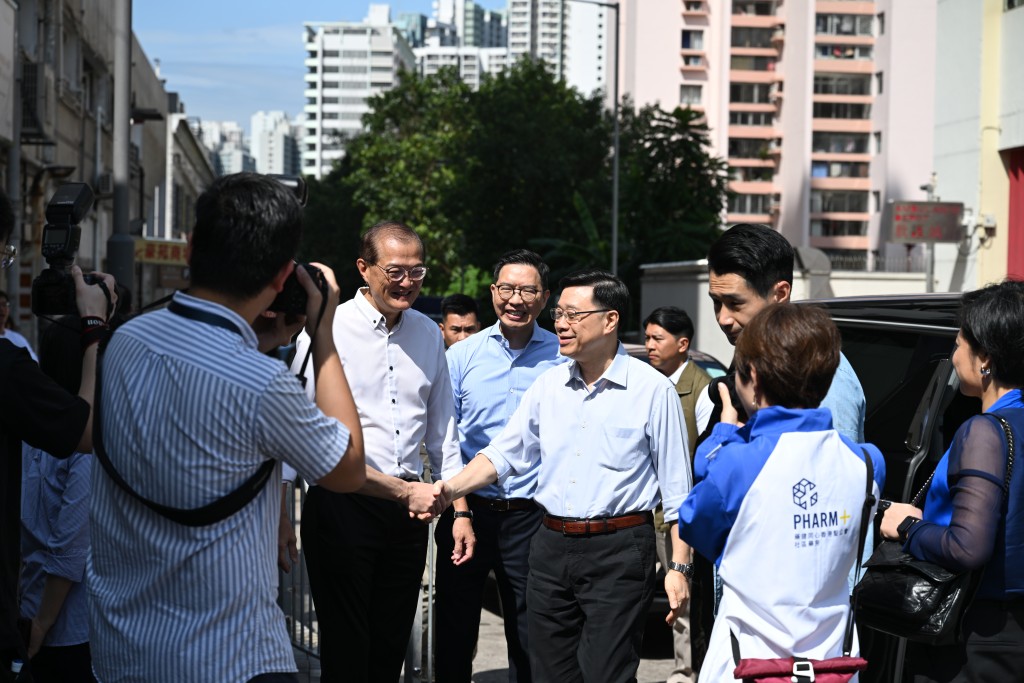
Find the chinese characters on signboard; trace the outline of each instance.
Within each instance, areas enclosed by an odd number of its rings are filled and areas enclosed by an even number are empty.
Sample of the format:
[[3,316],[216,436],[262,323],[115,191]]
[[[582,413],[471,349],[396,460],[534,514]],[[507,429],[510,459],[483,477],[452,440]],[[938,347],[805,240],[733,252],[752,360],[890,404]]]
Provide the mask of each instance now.
[[891,203],[891,222],[890,241],[895,243],[914,244],[919,243],[950,242],[957,243],[963,240],[965,235],[962,224],[963,204],[950,202],[918,202],[896,201]]
[[135,240],[135,262],[142,263],[186,266],[186,243],[182,242],[151,240]]

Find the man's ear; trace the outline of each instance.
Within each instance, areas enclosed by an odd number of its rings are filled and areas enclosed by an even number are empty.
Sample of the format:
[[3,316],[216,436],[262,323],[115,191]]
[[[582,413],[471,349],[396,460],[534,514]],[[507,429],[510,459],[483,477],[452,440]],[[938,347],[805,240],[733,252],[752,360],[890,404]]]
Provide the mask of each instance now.
[[295,269],[295,263],[293,260],[289,260],[278,272],[274,277],[270,285],[274,290],[274,291],[279,293],[282,291],[285,282]]
[[678,349],[680,354],[684,354],[688,353],[688,349],[690,344],[690,339],[686,337],[680,337],[678,341]]
[[778,281],[773,287],[768,298],[771,303],[785,303],[790,301],[792,285],[786,281]]
[[617,331],[619,324],[619,313],[615,309],[607,312],[606,316],[605,329],[606,332],[612,332]]

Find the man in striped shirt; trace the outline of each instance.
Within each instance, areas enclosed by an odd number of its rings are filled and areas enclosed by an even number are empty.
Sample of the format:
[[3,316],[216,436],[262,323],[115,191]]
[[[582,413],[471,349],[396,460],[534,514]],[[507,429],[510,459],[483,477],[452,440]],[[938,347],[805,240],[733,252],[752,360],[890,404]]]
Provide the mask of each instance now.
[[[365,480],[361,427],[330,330],[339,292],[332,271],[319,265],[328,285],[323,319],[317,323],[322,297],[309,275],[292,262],[301,234],[301,206],[287,188],[271,178],[245,173],[219,178],[199,199],[188,251],[192,277],[189,295],[178,292],[169,308],[136,318],[116,331],[102,361],[100,417],[106,454],[119,475],[142,497],[164,506],[191,511],[219,500],[248,480],[268,459],[289,461],[306,479],[336,492],[357,489]],[[277,530],[280,501],[280,464],[264,487],[239,511],[211,524],[183,525],[149,508],[115,483],[107,472],[97,471],[92,479],[91,546],[88,570],[94,671],[100,681],[162,682],[207,681],[226,683],[297,681],[295,663],[282,615],[277,605]],[[261,353],[265,348],[253,327],[269,328],[263,339],[277,341],[295,332],[302,323],[263,315],[294,269],[309,298],[304,327],[314,336],[313,365],[321,386],[314,405],[284,364]]]

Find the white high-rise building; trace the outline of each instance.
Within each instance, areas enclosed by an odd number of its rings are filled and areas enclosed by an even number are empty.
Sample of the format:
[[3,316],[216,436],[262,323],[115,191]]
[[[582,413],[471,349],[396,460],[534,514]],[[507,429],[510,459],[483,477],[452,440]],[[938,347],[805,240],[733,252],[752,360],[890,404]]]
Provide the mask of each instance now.
[[344,141],[362,130],[361,117],[369,111],[367,99],[390,88],[396,83],[399,70],[415,68],[415,56],[399,28],[391,23],[389,6],[371,4],[368,17],[362,23],[352,22],[305,23],[306,72],[305,79],[305,128],[303,132],[301,153],[303,173],[321,179],[344,154]]
[[297,175],[300,170],[297,141],[286,113],[282,111],[259,111],[251,117],[250,149],[256,165],[257,172],[274,174]]
[[565,77],[565,54],[567,45],[569,4],[568,0],[509,0],[507,21],[508,31],[508,47],[513,60],[525,55],[545,60],[560,79]]
[[475,89],[479,87],[481,80],[485,74],[494,75],[504,70],[509,65],[509,54],[507,48],[501,47],[488,48],[427,45],[429,46],[414,49],[420,74],[424,76],[432,76],[445,67],[456,67],[463,81]]
[[244,130],[236,121],[214,121],[191,119],[189,125],[194,135],[210,153],[210,159],[217,176],[246,171],[256,171],[256,162],[250,153]]

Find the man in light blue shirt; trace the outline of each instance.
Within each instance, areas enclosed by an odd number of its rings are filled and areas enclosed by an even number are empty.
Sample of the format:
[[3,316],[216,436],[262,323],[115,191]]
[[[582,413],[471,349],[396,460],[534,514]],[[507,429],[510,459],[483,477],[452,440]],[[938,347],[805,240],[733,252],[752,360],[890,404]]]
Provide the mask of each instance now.
[[[436,575],[436,668],[438,680],[447,683],[470,683],[473,655],[479,629],[483,590],[489,571],[494,570],[501,599],[509,661],[509,683],[531,682],[527,643],[526,590],[530,540],[541,524],[542,513],[534,501],[538,468],[534,467],[520,475],[512,475],[501,484],[490,485],[460,500],[440,518],[436,533],[439,562]],[[536,323],[549,298],[548,267],[535,252],[517,249],[501,256],[494,268],[494,281],[490,288],[493,306],[498,320],[493,326],[449,348],[447,357],[456,408],[462,457],[460,462],[446,462],[445,480],[454,476],[504,429],[524,394],[540,374],[568,360],[559,353],[558,338]]]
[[[444,500],[456,499],[496,481],[504,487],[511,476],[537,470],[535,500],[546,514],[531,543],[527,597],[531,668],[534,682],[635,680],[644,625],[654,592],[655,540],[652,511],[663,498],[666,521],[674,528],[678,507],[692,483],[682,410],[675,389],[658,371],[626,354],[616,335],[628,302],[628,290],[618,277],[593,269],[565,276],[558,304],[552,311],[561,353],[575,362],[559,365],[540,376],[526,392],[506,428],[455,477],[439,486]],[[672,618],[687,598],[690,549],[673,533],[672,561],[665,580]]]

